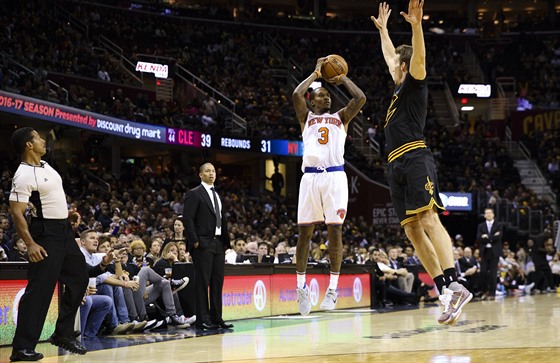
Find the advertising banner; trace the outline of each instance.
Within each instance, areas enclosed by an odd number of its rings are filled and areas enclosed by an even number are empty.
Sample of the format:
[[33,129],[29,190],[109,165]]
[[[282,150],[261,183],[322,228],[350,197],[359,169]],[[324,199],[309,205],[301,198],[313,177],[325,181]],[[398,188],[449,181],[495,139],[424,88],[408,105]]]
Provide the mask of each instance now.
[[[273,275],[239,276],[226,276],[225,278],[222,296],[223,300],[223,316],[225,320],[229,320],[269,316],[293,314],[298,314],[296,283],[294,274],[275,274]],[[341,274],[339,279],[337,309],[364,307],[370,308],[370,274]],[[319,311],[321,303],[329,283],[329,274],[307,274],[307,281],[311,293],[312,311]]]
[[560,110],[528,110],[526,111],[522,111],[512,112],[510,116],[511,121],[510,126],[512,133],[512,139],[517,141],[524,135],[531,135],[535,132],[547,132],[560,129]]
[[271,315],[271,300],[269,295],[271,291],[271,275],[256,275],[254,276],[226,276],[224,282],[222,293],[223,317],[226,320],[230,320],[241,319],[249,317],[262,317]]
[[[14,336],[16,327],[19,302],[25,290],[27,284],[27,280],[1,280],[0,287],[0,346],[5,345],[10,345]],[[40,341],[44,341],[53,333],[58,315],[58,286],[55,291],[50,305],[45,323],[40,337]]]
[[54,123],[67,125],[122,137],[132,138],[139,140],[162,143],[166,143],[166,127],[139,123],[115,118],[41,100],[2,91],[0,91],[0,111],[8,112],[10,113]]

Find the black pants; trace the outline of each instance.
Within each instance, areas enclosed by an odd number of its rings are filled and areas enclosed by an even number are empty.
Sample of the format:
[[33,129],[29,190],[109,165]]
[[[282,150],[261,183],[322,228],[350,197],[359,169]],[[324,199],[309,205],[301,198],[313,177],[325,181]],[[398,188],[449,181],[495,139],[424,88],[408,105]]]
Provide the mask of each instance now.
[[[222,241],[217,238],[213,238],[206,249],[202,250],[200,247],[192,250],[191,254],[194,264],[196,279],[196,308],[197,322],[216,323],[222,321],[222,291],[224,279],[225,251]],[[208,289],[209,291],[209,299],[208,296]]]
[[60,336],[67,337],[73,333],[76,313],[80,305],[88,283],[88,274],[85,259],[74,238],[70,224],[67,220],[51,220],[33,219],[29,228],[32,238],[47,251],[48,256],[39,262],[29,262],[27,287],[20,301],[15,336],[12,344],[15,349],[35,349],[40,337],[52,297],[58,280],[64,284],[64,290],[59,305],[59,314],[56,324],[55,333]]
[[490,296],[495,296],[497,284],[497,274],[498,268],[499,258],[489,257],[487,258],[485,257],[481,259],[481,292],[486,293]]

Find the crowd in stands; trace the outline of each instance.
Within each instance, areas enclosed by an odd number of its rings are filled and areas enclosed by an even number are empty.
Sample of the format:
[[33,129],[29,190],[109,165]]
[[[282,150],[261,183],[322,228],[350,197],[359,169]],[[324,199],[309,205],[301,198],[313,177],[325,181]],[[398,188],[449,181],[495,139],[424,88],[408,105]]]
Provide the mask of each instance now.
[[[97,37],[104,35],[120,46],[127,57],[138,61],[145,54],[171,58],[235,101],[237,112],[247,119],[250,135],[295,139],[301,136],[293,115],[289,74],[275,77],[274,70],[285,69],[289,57],[303,68],[302,78],[313,69],[317,56],[338,52],[344,55],[352,69],[350,75],[366,93],[368,100],[362,116],[371,125],[373,138],[383,145],[383,124],[392,86],[380,52],[372,43],[379,39],[368,19],[354,24],[353,29],[369,29],[372,33],[353,36],[317,32],[266,30],[284,52],[280,58],[254,27],[227,23],[184,20],[152,14],[130,15],[127,11],[83,4],[72,4],[67,9],[88,27],[88,34],[81,34],[61,23],[52,7],[33,1],[0,14],[0,44],[7,54],[35,73],[2,71],[0,78],[2,88],[33,97],[63,101],[63,94],[50,92],[47,82],[49,71],[105,80],[112,85],[106,95],[98,96],[78,82],[68,84],[68,105],[126,119],[178,127],[203,128],[222,132],[224,119],[210,100],[188,97],[188,91],[179,85],[173,102],[151,101],[144,94],[133,99],[117,87],[130,81],[105,55],[93,51]],[[157,175],[150,171],[132,168],[122,180],[108,179],[112,193],[101,192],[85,180],[74,177],[72,172],[64,176],[70,211],[79,214],[83,223],[81,229],[91,229],[119,243],[135,235],[144,243],[144,251],[161,271],[176,260],[188,261],[184,240],[177,230],[182,210],[182,197],[190,183],[173,173]],[[486,119],[465,120],[459,127],[449,130],[438,124],[433,105],[429,106],[426,139],[436,159],[441,190],[473,192],[485,196],[490,206],[498,199],[544,211],[545,216],[555,214],[550,201],[542,200],[520,183],[520,178],[505,148],[500,145],[499,136]],[[229,252],[228,261],[242,264],[246,255],[255,254],[258,261],[290,262],[297,241],[296,210],[291,200],[277,199],[271,195],[252,196],[243,183],[223,175],[218,184],[223,190],[234,249]],[[480,47],[481,62],[490,82],[501,75],[519,75],[525,96],[538,108],[558,108],[559,44],[554,37],[522,35],[514,42]],[[390,267],[389,251],[395,246],[405,251],[411,248],[399,226],[373,226],[362,218],[349,217],[343,227],[344,263],[383,263]],[[427,34],[428,75],[444,79],[452,85],[471,80],[461,58],[462,48],[451,37]],[[534,133],[524,140],[559,196],[560,133],[554,132]],[[7,163],[3,166],[0,202],[3,260],[25,260],[25,246],[14,232],[7,206],[14,166]],[[546,282],[528,277],[531,270],[519,247],[514,257],[504,251],[502,278],[504,287],[535,284],[534,289],[547,290]],[[399,302],[416,303],[427,292],[416,282],[413,296],[406,296],[397,291],[409,275],[380,270],[381,292]],[[376,180],[385,182],[382,163],[366,160],[348,138],[346,157]],[[318,263],[329,262],[326,234],[317,229],[312,240],[312,259]],[[314,24],[314,28],[347,29],[349,22],[332,21],[328,24]],[[547,250],[554,273],[552,279],[558,285],[558,255]],[[157,263],[157,245],[177,249],[177,256],[167,251]],[[409,42],[409,34],[395,36],[394,43]],[[464,257],[462,246],[457,246],[458,262]],[[398,251],[403,262],[414,255]],[[526,256],[531,256],[530,248],[523,246]],[[213,13],[228,18],[218,8]],[[129,260],[139,259],[130,250]],[[401,27],[397,20],[393,27],[397,32]],[[291,19],[291,26],[302,22]]]
[[[126,180],[107,179],[111,186],[111,193],[102,192],[90,183],[74,179],[71,173],[63,174],[68,195],[68,206],[72,222],[77,234],[83,231],[93,231],[99,240],[97,250],[104,247],[116,249],[127,248],[127,254],[121,257],[126,270],[135,265],[139,268],[152,267],[161,277],[166,275],[165,270],[177,262],[190,262],[181,215],[183,211],[182,195],[190,185],[164,175],[156,175],[147,168],[137,167]],[[286,199],[279,199],[271,193],[257,197],[249,193],[246,185],[222,175],[215,184],[223,191],[224,207],[227,211],[232,247],[226,254],[227,263],[292,263],[297,241],[297,228],[294,202]],[[418,304],[420,300],[430,301],[429,289],[418,280],[418,276],[419,262],[412,247],[400,227],[369,224],[363,217],[349,217],[343,226],[344,264],[384,264],[380,274],[382,283],[375,285],[380,289],[377,300],[381,306],[394,304]],[[540,239],[540,247],[530,249],[531,242],[517,242],[517,254],[512,257],[509,250],[504,250],[501,280],[506,289],[517,290],[534,282],[533,288],[545,291],[552,289],[554,281],[558,281],[551,271],[558,271],[558,255],[552,246],[552,238]],[[0,205],[0,229],[2,236],[2,260],[26,261],[25,245],[14,230],[5,198]],[[317,228],[312,238],[310,263],[329,264],[327,232]],[[531,267],[526,265],[533,260],[520,260],[524,250],[527,257],[540,252],[550,266],[550,273],[530,275]],[[457,236],[455,243],[459,258],[463,257],[463,249],[468,246],[476,258],[478,253],[474,240],[467,245]],[[513,271],[505,270],[512,258],[527,270],[521,277]],[[7,165],[2,175],[10,180],[12,165]],[[125,324],[138,319],[135,313]],[[10,191],[4,188],[2,195],[7,196]],[[139,273],[134,267],[131,277]],[[393,260],[399,260],[401,264],[396,264]],[[533,263],[534,267],[543,266]],[[463,266],[459,271],[466,271]]]

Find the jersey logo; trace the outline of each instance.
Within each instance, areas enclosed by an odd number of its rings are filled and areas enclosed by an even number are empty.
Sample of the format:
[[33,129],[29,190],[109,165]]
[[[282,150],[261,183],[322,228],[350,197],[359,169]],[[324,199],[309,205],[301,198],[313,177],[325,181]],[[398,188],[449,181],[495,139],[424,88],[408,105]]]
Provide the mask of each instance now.
[[344,219],[345,218],[346,210],[344,209],[338,209],[336,213],[341,219]]
[[430,193],[428,194],[433,195],[434,191],[434,183],[430,181],[429,176],[427,176],[427,183],[425,185],[425,189]]
[[394,93],[390,105],[388,109],[385,121],[385,123],[384,127],[387,125],[390,119],[396,110],[396,106],[394,109],[393,107],[394,103],[398,100],[398,94]]
[[48,179],[46,178],[44,178],[44,182],[48,182]]

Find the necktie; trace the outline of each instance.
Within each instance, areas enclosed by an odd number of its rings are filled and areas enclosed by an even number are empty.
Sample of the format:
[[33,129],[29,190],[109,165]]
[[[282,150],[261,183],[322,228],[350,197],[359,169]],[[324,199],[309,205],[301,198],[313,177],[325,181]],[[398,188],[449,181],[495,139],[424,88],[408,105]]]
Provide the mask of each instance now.
[[213,196],[215,213],[216,213],[216,224],[218,228],[221,228],[222,224],[221,219],[221,215],[220,213],[218,200],[217,195],[215,191],[214,187],[211,187],[212,192]]

